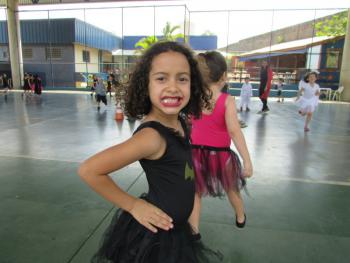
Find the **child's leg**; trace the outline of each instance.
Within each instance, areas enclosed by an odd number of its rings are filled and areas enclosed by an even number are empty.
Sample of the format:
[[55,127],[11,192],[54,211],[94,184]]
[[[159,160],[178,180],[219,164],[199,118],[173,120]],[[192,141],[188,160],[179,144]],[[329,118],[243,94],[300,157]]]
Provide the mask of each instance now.
[[246,106],[246,111],[250,111],[250,107],[249,109],[250,103],[250,97],[247,97]]
[[188,221],[190,221],[189,222],[195,233],[199,233],[199,223],[200,219],[201,203],[201,198],[196,192],[195,196],[193,209]]
[[309,124],[312,118],[312,112],[307,112],[305,122],[305,124],[304,128],[307,129],[308,129]]
[[244,102],[244,100],[242,96],[240,98],[239,111],[242,111]]
[[236,218],[239,223],[240,223],[244,222],[245,218],[244,214],[244,207],[242,198],[239,192],[237,192],[233,190],[229,190],[227,193],[228,198],[231,204],[234,209],[236,214]]

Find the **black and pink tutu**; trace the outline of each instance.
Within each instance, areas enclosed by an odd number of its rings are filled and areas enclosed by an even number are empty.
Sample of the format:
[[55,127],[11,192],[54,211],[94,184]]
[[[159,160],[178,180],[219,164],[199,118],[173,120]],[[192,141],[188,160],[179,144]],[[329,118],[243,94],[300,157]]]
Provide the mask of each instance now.
[[196,192],[203,196],[221,197],[228,191],[232,189],[238,192],[246,186],[246,181],[243,176],[241,164],[238,155],[228,147],[215,147],[199,145],[192,145],[192,156],[195,175]]

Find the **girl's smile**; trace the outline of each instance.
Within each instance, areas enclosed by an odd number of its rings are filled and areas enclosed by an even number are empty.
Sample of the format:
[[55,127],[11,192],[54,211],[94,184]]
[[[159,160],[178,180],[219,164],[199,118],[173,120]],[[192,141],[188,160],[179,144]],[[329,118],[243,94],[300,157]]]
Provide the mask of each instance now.
[[162,98],[161,99],[161,104],[165,107],[178,107],[180,106],[183,99],[183,97],[175,96],[166,96]]

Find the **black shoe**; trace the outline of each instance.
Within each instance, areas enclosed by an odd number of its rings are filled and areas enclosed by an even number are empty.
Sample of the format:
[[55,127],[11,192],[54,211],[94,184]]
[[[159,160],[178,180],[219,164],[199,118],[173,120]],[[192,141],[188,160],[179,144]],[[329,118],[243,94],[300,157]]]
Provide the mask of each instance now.
[[201,234],[199,233],[195,233],[197,234],[192,234],[192,240],[196,242],[201,240]]
[[100,106],[98,106],[97,108],[98,112],[100,110]]
[[237,216],[236,219],[236,226],[239,228],[244,228],[246,223],[246,216],[244,213],[244,221],[240,223],[240,222],[237,221]]
[[248,112],[251,110],[247,107],[246,110]]

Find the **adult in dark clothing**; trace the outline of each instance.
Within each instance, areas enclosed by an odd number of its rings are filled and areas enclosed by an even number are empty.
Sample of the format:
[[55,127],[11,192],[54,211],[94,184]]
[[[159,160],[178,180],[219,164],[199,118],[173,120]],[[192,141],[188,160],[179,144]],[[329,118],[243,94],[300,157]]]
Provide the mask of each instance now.
[[33,79],[34,85],[34,93],[38,95],[41,95],[42,91],[42,82],[38,75],[34,75],[34,81]]
[[271,87],[272,75],[272,71],[267,63],[267,61],[263,61],[261,66],[260,77],[259,96],[260,100],[262,101],[263,105],[262,110],[258,112],[261,113],[265,113],[269,111],[269,107],[267,106],[267,102]]

